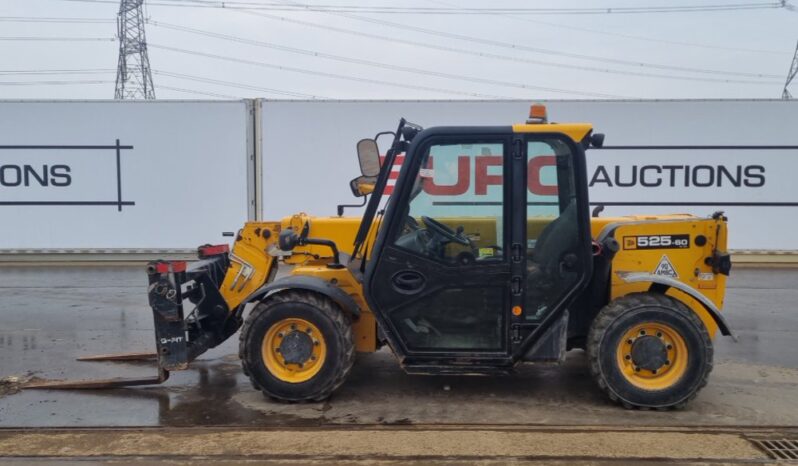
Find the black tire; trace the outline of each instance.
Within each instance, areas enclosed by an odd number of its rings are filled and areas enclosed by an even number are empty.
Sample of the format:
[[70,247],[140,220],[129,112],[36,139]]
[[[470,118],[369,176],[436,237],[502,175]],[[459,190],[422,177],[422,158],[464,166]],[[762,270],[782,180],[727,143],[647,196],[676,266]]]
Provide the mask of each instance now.
[[[323,295],[305,291],[284,291],[270,296],[264,301],[255,306],[245,322],[240,335],[239,355],[242,363],[244,373],[249,377],[254,387],[269,397],[288,402],[309,401],[320,401],[326,399],[345,381],[353,366],[355,355],[355,348],[350,320],[337,305]],[[307,381],[296,383],[283,381],[271,373],[264,362],[261,350],[264,338],[270,327],[286,318],[296,318],[303,319],[313,324],[321,331],[326,347],[326,354],[320,370]]]
[[[599,387],[614,401],[629,409],[635,408],[678,409],[689,403],[706,384],[713,365],[713,345],[705,326],[698,316],[683,303],[671,297],[656,293],[634,293],[614,300],[603,308],[592,323],[587,342],[587,351],[591,374]],[[666,325],[677,332],[685,344],[687,351],[684,373],[667,387],[655,390],[642,388],[630,382],[620,369],[617,353],[622,338],[626,332],[645,322],[657,322]]]

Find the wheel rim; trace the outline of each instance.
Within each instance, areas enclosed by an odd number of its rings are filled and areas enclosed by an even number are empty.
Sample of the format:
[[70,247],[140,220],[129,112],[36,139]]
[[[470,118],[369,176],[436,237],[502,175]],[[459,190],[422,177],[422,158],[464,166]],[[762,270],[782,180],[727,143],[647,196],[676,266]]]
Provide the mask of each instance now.
[[307,381],[317,374],[323,366],[326,356],[326,343],[320,330],[312,323],[304,319],[292,318],[287,318],[279,321],[271,326],[264,337],[262,344],[262,355],[264,363],[269,372],[281,381],[291,383],[299,383]]
[[629,383],[639,388],[650,390],[663,390],[671,387],[679,381],[685,374],[689,357],[686,342],[679,332],[669,325],[659,322],[646,322],[634,326],[625,332],[618,345],[616,353],[617,363],[621,373]]

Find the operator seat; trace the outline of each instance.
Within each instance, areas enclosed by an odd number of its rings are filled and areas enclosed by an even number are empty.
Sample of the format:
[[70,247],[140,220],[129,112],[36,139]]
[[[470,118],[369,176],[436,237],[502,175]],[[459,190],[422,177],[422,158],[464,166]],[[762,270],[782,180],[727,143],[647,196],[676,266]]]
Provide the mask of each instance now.
[[576,203],[572,200],[559,216],[547,225],[543,230],[537,240],[532,255],[532,260],[541,268],[548,271],[559,270],[560,264],[564,255],[568,252],[573,252],[578,242],[578,227],[576,213]]
[[527,308],[533,313],[546,304],[547,296],[559,296],[562,289],[572,285],[572,280],[568,279],[575,272],[561,269],[561,264],[567,254],[576,252],[579,243],[578,226],[578,219],[576,215],[576,203],[572,200],[559,216],[545,227],[538,238],[527,265],[527,281],[532,285],[527,293]]

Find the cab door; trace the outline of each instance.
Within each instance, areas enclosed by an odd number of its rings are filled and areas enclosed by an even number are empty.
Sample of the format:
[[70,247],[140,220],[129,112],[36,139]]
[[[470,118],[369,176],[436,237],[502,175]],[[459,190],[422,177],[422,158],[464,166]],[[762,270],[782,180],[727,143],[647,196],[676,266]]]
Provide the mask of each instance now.
[[509,357],[508,326],[511,304],[510,227],[510,128],[496,128],[483,133],[447,134],[443,131],[428,130],[418,135],[411,147],[389,203],[386,217],[366,274],[366,286],[369,302],[394,350],[406,361],[435,358],[443,363],[467,356],[471,360],[483,358],[504,360]]
[[[567,307],[586,285],[592,270],[591,239],[584,150],[565,135],[553,133],[518,134],[514,141],[518,156],[513,159],[514,186],[522,186],[522,190],[514,188],[513,273],[513,281],[523,285],[513,293],[513,305],[518,307],[511,317],[511,340],[516,356],[529,360],[557,359],[565,349],[562,344],[568,325]],[[550,340],[556,345],[549,346],[548,353],[529,354],[536,341],[544,337],[553,325],[559,334]]]
[[460,362],[490,366],[511,365],[515,360],[534,358],[527,353],[559,319],[561,329],[568,329],[564,312],[571,301],[585,285],[591,269],[590,236],[583,150],[566,136],[558,134],[512,134],[509,128],[495,128],[482,134],[446,134],[446,127],[419,133],[408,154],[387,209],[387,214],[366,273],[365,289],[370,304],[393,349],[409,364],[435,363],[444,365]]

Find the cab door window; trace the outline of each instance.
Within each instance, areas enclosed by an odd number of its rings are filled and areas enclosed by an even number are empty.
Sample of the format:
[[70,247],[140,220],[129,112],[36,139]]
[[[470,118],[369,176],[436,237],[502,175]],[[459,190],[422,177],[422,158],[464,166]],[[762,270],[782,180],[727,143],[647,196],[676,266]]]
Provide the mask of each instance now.
[[411,192],[402,227],[394,240],[394,245],[436,261],[451,264],[467,265],[502,260],[504,252],[504,211],[503,164],[504,142],[477,141],[466,143],[444,143],[431,145],[425,152]]
[[572,152],[568,144],[559,139],[544,139],[527,142],[527,171],[526,247],[527,269],[525,304],[525,319],[538,322],[551,311],[561,297],[580,280],[579,262],[580,240]]

